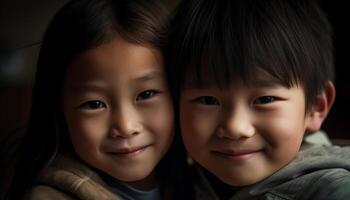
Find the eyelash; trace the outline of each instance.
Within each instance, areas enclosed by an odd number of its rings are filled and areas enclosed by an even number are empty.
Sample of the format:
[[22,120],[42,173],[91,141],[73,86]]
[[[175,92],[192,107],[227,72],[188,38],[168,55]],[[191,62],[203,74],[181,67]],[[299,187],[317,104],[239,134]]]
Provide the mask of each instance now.
[[[87,101],[83,103],[78,107],[81,108],[87,109],[91,110],[94,110],[104,108],[108,107],[107,106],[103,101],[97,100],[90,100],[92,101]],[[154,97],[155,96],[161,92],[154,90],[147,90],[142,92],[136,97],[136,101],[142,101],[147,100]]]
[[136,101],[144,101],[150,99],[154,97],[160,93],[160,91],[152,90],[147,90],[145,91],[144,91],[138,94],[136,98]]
[[[220,105],[220,104],[219,100],[214,97],[210,96],[201,96],[203,97],[199,97],[195,99],[194,98],[194,102],[205,105],[209,106]],[[273,96],[261,96],[254,100],[253,104],[255,105],[259,105],[268,104],[273,102],[276,101],[277,98]]]
[[257,104],[259,105],[264,104],[268,104],[273,102],[277,100],[277,98],[273,96],[261,96],[254,100],[253,104]]
[[220,105],[220,103],[218,99],[214,97],[210,96],[202,96],[200,97],[199,97],[193,100],[195,102],[200,104],[209,106]]
[[89,101],[85,102],[78,107],[83,108],[93,110],[99,109],[107,107],[105,103],[99,100],[91,100],[93,101]]

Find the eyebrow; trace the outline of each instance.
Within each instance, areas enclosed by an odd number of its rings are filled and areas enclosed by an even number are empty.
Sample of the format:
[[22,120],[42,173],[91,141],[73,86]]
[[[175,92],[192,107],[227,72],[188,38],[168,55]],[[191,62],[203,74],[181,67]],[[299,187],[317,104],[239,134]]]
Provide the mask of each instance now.
[[[80,84],[74,84],[69,86],[73,92],[78,92],[95,91],[106,92],[108,91],[108,87],[102,82],[100,82],[94,81],[96,82],[91,82]],[[164,77],[163,73],[157,71],[154,71],[147,73],[140,75],[142,76],[137,76],[129,81],[131,81],[133,83],[142,82],[146,82],[152,80],[159,79],[163,79]]]
[[132,78],[132,82],[145,82],[156,79],[162,79],[164,78],[164,74],[160,72],[156,71],[152,71],[152,72],[147,73],[140,76],[138,76],[133,79]]
[[[279,80],[275,79],[262,79],[258,80],[249,80],[244,83],[244,85],[248,87],[263,88],[272,88],[281,87],[279,86],[285,87]],[[219,87],[214,84],[208,85],[205,84],[201,85],[194,83],[186,83],[188,84],[184,84],[182,88],[185,89],[190,90],[214,88]],[[222,88],[223,89],[227,87]],[[233,85],[235,84],[234,82]],[[228,87],[230,87],[229,85]]]
[[275,79],[271,79],[273,80],[256,80],[247,82],[247,85],[251,87],[253,87],[266,88],[266,87],[270,88],[282,86],[284,85],[279,81]]
[[96,91],[105,92],[107,91],[107,87],[102,83],[102,84],[98,82],[88,82],[90,83],[79,84],[75,84],[70,86],[70,89],[71,87],[72,91],[77,92]]

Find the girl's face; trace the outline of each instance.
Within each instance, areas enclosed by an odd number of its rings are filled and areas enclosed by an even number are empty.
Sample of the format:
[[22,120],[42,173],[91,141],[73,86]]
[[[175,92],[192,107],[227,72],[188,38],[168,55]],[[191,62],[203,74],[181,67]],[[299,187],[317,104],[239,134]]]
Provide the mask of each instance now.
[[78,155],[87,163],[119,180],[142,187],[153,187],[144,182],[153,184],[152,172],[157,164],[170,147],[173,136],[173,110],[171,96],[167,85],[161,52],[155,49],[129,43],[121,39],[117,39],[82,53],[69,65],[63,88],[63,108],[73,147]]

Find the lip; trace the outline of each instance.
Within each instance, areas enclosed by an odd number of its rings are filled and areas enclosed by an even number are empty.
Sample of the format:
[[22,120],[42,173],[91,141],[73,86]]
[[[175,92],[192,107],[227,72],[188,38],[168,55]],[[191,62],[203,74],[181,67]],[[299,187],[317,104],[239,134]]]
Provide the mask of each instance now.
[[110,152],[107,152],[115,156],[117,156],[123,158],[129,158],[134,157],[140,154],[150,146],[152,145],[144,145],[146,146],[131,147],[123,148],[119,148],[114,150]]
[[213,150],[212,152],[215,154],[228,159],[236,161],[241,161],[246,160],[250,158],[258,153],[259,153],[263,150],[261,149],[255,150],[246,149],[248,150],[234,150],[228,149],[226,150]]

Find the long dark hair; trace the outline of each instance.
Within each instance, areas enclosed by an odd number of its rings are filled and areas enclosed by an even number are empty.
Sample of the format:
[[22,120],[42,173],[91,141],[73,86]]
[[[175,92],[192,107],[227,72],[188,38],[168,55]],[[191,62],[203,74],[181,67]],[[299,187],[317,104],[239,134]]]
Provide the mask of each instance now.
[[[162,50],[166,42],[166,32],[168,27],[167,18],[167,12],[157,1],[129,0],[73,0],[66,4],[55,16],[51,22],[45,34],[41,48],[37,68],[31,110],[27,131],[20,149],[20,156],[16,165],[14,177],[8,195],[8,199],[21,199],[28,189],[33,185],[40,170],[51,163],[60,150],[72,148],[61,107],[61,90],[64,77],[68,65],[79,53],[107,42],[116,37],[120,37],[132,43],[149,46]],[[161,188],[169,186],[173,187],[175,191],[183,191],[178,186],[182,176],[178,174],[185,165],[185,154],[179,138],[176,133],[174,144],[166,155],[157,166],[157,175],[159,179]]]

